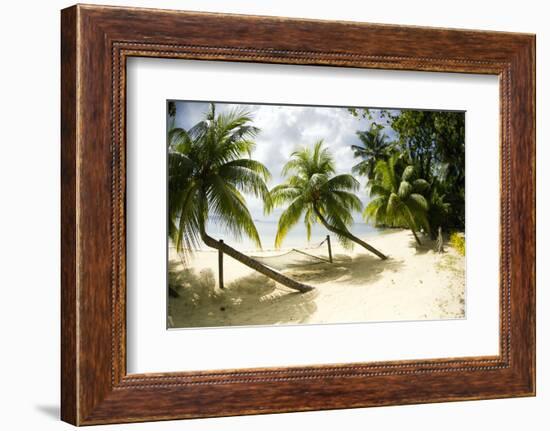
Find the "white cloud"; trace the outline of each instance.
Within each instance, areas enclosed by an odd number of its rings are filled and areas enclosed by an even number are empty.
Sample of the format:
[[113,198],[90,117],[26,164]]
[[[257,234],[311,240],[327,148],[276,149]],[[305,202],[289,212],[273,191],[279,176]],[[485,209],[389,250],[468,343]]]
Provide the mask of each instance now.
[[[270,105],[248,105],[217,103],[216,108],[219,113],[236,108],[245,108],[253,114],[254,125],[262,129],[256,140],[257,147],[252,157],[267,166],[273,176],[268,187],[272,187],[283,181],[281,174],[282,167],[289,159],[293,151],[302,146],[311,146],[322,138],[334,156],[337,173],[351,173],[351,167],[357,163],[350,146],[359,142],[355,131],[367,129],[372,120],[354,117],[344,108]],[[198,123],[208,109],[208,103],[200,102],[177,102],[176,125],[187,129]],[[254,219],[265,219],[262,201],[250,196],[246,196],[249,207]],[[364,204],[368,201],[364,179],[358,178],[362,184],[358,195]],[[277,219],[277,212],[270,215],[269,219]],[[355,214],[356,221],[361,219],[360,214]],[[378,118],[377,112],[373,111],[374,119]]]

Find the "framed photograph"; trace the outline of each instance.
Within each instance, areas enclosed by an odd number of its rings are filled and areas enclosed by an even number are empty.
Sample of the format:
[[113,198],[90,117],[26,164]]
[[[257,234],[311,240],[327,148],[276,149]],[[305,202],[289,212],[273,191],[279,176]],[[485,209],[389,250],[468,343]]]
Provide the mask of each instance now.
[[62,71],[62,349],[61,415],[65,422],[82,425],[528,396],[535,395],[535,35],[81,5],[63,10],[61,31]]

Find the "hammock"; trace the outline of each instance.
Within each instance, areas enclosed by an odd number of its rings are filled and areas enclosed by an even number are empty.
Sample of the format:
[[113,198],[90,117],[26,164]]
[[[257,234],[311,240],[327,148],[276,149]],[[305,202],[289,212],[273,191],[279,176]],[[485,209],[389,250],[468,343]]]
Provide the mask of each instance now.
[[[303,266],[324,263],[329,263],[328,259],[304,252],[304,251],[293,248],[287,252],[278,255],[268,256],[249,256],[253,259],[267,266],[280,271],[286,269]],[[308,248],[311,249],[320,248],[321,246],[326,240],[324,240],[316,247]]]
[[[304,266],[325,263],[330,263],[329,259],[305,252],[305,251],[294,248],[284,253],[273,255],[261,256],[249,255],[249,257],[275,270],[280,271],[287,269]],[[315,246],[305,248],[306,250],[311,251],[319,249],[327,242],[327,238]],[[176,252],[182,263],[184,263],[185,258],[178,252]],[[175,246],[169,245],[170,248],[175,250]],[[208,250],[214,252],[218,252],[213,250]]]

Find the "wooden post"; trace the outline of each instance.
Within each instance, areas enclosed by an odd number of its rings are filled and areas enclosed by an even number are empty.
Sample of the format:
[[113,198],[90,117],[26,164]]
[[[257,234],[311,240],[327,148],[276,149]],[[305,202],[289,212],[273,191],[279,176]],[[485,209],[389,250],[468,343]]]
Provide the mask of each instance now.
[[331,246],[330,235],[327,235],[327,240],[326,238],[328,247],[329,261],[331,263],[333,263],[332,251]]
[[222,249],[224,242],[223,240],[219,240],[220,246],[221,246],[218,251],[218,257],[219,277],[219,287],[220,289],[224,289],[223,268],[223,253]]

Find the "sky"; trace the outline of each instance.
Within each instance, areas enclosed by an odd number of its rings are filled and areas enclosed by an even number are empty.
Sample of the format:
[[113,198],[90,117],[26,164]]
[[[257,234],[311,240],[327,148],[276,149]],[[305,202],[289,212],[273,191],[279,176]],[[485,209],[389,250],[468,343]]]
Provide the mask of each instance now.
[[[378,117],[380,110],[370,109],[373,119],[357,118],[350,114],[346,108],[278,105],[259,105],[216,103],[216,112],[220,113],[237,108],[243,108],[250,112],[253,118],[253,124],[261,130],[256,139],[256,148],[252,157],[265,165],[271,173],[272,177],[268,184],[269,189],[284,181],[281,172],[283,166],[289,159],[292,152],[303,146],[312,146],[322,138],[334,157],[337,174],[351,173],[351,167],[360,161],[354,158],[351,145],[361,143],[355,132],[367,130]],[[209,102],[199,102],[177,101],[176,108],[175,126],[188,129],[203,119],[209,108]],[[278,209],[266,217],[263,210],[263,203],[253,196],[245,195],[250,212],[255,220],[268,221],[276,221],[283,209]],[[362,185],[357,193],[364,205],[369,201],[364,178],[356,177]],[[384,132],[391,138],[395,138],[395,132],[388,127]],[[357,213],[353,215],[356,221],[361,221],[361,214]]]

